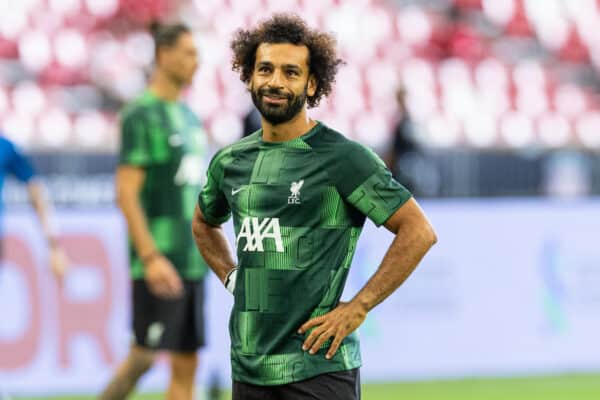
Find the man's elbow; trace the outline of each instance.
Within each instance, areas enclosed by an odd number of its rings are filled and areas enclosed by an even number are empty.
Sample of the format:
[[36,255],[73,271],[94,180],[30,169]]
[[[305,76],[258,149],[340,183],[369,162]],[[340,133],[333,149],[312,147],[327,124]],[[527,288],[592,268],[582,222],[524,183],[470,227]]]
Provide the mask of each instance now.
[[115,195],[115,202],[117,206],[126,217],[136,210],[138,208],[142,210],[137,193],[122,187],[117,189]]
[[116,188],[115,198],[115,202],[118,207],[122,210],[124,210],[125,209],[128,202],[128,200],[129,196],[120,188]]
[[425,220],[423,223],[422,230],[421,228],[423,241],[427,244],[428,248],[430,248],[435,245],[438,241],[438,238],[436,233],[429,221]]
[[437,235],[435,232],[435,231],[429,222],[427,224],[427,240],[429,244],[429,247],[431,247],[436,244],[438,240]]
[[436,233],[433,229],[434,228],[430,227],[430,240],[431,246],[435,245],[438,241],[438,237]]

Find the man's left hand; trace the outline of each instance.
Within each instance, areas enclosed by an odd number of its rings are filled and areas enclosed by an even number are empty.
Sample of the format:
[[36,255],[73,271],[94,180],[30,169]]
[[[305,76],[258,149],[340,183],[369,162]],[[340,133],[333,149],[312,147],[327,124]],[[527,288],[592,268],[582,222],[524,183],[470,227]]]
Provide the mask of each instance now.
[[311,354],[315,354],[326,341],[333,337],[332,343],[326,355],[326,359],[331,359],[337,351],[343,339],[359,327],[365,319],[367,312],[360,304],[353,302],[340,302],[337,307],[328,313],[318,317],[313,318],[308,321],[299,329],[298,333],[303,334],[313,328],[315,328],[306,339],[303,345],[303,350],[307,351]]

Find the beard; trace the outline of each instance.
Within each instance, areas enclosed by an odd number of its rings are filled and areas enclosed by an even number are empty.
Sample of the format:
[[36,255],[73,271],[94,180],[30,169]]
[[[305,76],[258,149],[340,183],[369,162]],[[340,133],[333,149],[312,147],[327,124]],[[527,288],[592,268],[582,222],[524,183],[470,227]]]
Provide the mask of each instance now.
[[[307,98],[307,84],[302,92],[298,95],[290,94],[286,94],[282,91],[278,89],[270,89],[266,88],[256,89],[252,88],[251,93],[252,101],[264,119],[273,125],[281,124],[292,120],[303,108]],[[284,98],[288,101],[283,104],[268,104],[264,102],[264,97],[267,96],[278,98]]]

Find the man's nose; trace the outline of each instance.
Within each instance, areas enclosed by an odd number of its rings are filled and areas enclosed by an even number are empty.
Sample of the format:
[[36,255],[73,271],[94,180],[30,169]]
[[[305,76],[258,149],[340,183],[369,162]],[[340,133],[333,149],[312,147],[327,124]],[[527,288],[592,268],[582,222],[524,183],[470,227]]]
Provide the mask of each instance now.
[[278,70],[275,70],[271,76],[271,77],[268,83],[268,86],[272,88],[282,88],[283,86],[283,79],[282,72]]

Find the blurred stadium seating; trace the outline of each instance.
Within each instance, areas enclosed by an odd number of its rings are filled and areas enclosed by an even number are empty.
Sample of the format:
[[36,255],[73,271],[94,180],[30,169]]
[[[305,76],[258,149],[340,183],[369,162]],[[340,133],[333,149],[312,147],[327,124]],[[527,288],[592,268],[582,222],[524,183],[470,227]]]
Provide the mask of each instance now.
[[202,53],[202,68],[187,97],[205,122],[212,139],[219,145],[235,140],[241,135],[241,119],[250,106],[236,75],[230,71],[228,43],[234,29],[248,25],[270,12],[294,9],[312,23],[337,33],[342,54],[348,63],[340,75],[333,97],[313,113],[351,136],[378,149],[388,142],[395,114],[394,89],[402,83],[409,91],[409,109],[422,127],[421,142],[434,147],[509,148],[556,148],[568,146],[585,149],[600,149],[600,102],[594,91],[598,86],[600,1],[532,0],[379,1],[239,0],[223,1],[207,0],[169,2],[165,0],[26,0],[12,3],[4,2],[0,18],[0,125],[9,136],[26,148],[38,152],[59,149],[81,152],[114,152],[117,145],[116,117],[119,106],[140,92],[152,61],[152,43],[144,28],[151,19],[177,14],[195,28]]

